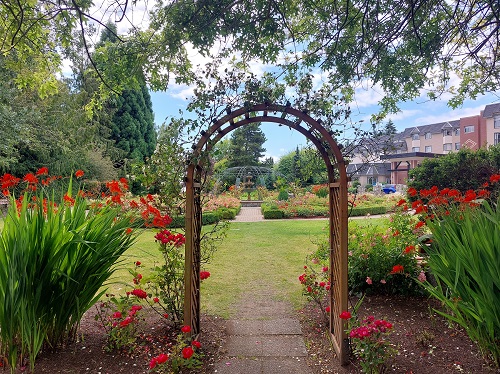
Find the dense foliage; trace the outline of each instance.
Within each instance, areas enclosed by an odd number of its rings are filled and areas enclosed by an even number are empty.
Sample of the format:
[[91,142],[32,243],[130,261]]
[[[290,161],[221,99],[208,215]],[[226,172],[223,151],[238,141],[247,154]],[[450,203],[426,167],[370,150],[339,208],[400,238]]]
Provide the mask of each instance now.
[[[421,164],[409,172],[410,179],[408,183],[408,186],[417,190],[427,190],[434,186],[440,189],[448,188],[455,189],[463,193],[469,190],[476,190],[482,187],[483,184],[489,182],[489,177],[493,174],[500,172],[500,145],[492,146],[487,149],[482,148],[476,151],[472,151],[465,148],[455,153],[451,153],[437,158],[431,158],[423,160]],[[498,185],[493,193],[493,197],[498,196]]]

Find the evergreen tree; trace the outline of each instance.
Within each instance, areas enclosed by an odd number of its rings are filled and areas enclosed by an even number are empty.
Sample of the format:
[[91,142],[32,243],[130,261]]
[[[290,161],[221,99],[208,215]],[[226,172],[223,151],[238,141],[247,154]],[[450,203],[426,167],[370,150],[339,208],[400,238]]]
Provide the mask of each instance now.
[[125,152],[124,158],[143,161],[145,157],[151,156],[155,149],[156,143],[156,133],[154,123],[154,117],[150,95],[145,84],[140,89],[134,90],[125,90],[116,100],[114,104],[116,111],[113,116],[109,125],[111,130],[110,139],[114,140],[117,147]]
[[[116,147],[123,151],[123,158],[132,160],[141,161],[153,154],[156,146],[156,135],[151,98],[144,79],[138,88],[124,90],[118,97],[109,103],[109,107],[114,113],[110,120],[106,125],[110,130],[109,139],[114,141]],[[112,23],[108,23],[101,35],[99,45],[101,47],[110,43],[112,44],[118,42],[116,25]]]
[[260,123],[253,123],[237,128],[239,129],[234,130],[231,136],[231,144],[228,157],[229,160],[228,167],[244,166],[256,166],[260,164],[259,161],[266,149],[261,146],[265,143],[266,138],[260,127]]
[[389,120],[386,124],[384,128],[383,133],[385,135],[395,135],[397,132],[397,130],[392,120]]

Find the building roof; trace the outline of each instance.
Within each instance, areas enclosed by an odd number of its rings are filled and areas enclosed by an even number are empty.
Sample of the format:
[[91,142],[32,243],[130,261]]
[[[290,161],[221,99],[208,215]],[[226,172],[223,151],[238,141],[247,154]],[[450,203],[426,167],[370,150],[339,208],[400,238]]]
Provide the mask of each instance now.
[[483,113],[483,118],[490,118],[492,117],[496,114],[500,114],[500,103],[498,103],[494,104],[486,105],[484,110]]
[[400,133],[403,138],[411,137],[412,134],[417,133],[423,134],[428,133],[437,134],[442,132],[443,128],[460,128],[460,120],[453,120],[449,121],[420,126],[412,127],[404,129],[402,133]]
[[347,174],[361,176],[361,175],[372,176],[386,175],[390,175],[390,163],[361,163],[357,164],[348,164],[346,170]]

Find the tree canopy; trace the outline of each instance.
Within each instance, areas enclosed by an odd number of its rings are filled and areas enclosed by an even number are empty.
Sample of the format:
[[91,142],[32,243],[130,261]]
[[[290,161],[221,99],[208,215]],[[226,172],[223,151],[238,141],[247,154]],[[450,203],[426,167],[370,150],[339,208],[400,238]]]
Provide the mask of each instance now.
[[[43,95],[55,87],[54,73],[61,67],[63,56],[59,52],[71,49],[77,32],[83,41],[82,48],[91,57],[91,62],[96,68],[101,61],[113,61],[98,70],[104,85],[116,89],[144,73],[153,89],[165,89],[171,81],[188,82],[194,78],[186,48],[189,44],[206,56],[218,51],[225,56],[238,56],[247,61],[257,59],[275,66],[275,76],[290,86],[309,85],[307,75],[318,74],[331,92],[341,92],[350,100],[356,87],[362,84],[380,87],[385,95],[381,103],[384,111],[396,111],[398,101],[415,99],[425,87],[431,100],[444,92],[451,92],[450,106],[459,106],[465,98],[474,98],[481,93],[495,91],[500,87],[499,51],[500,25],[500,5],[498,1],[482,0],[415,0],[411,1],[391,0],[325,0],[306,2],[297,0],[269,1],[256,0],[178,1],[148,3],[150,14],[148,24],[142,16],[129,17],[142,9],[137,2],[112,1],[108,11],[99,13],[91,0],[70,1],[32,0],[9,1],[1,0],[0,5],[2,20],[0,26],[1,50],[8,63],[16,72],[15,80],[20,87],[36,86]],[[92,42],[92,34],[97,26],[105,27],[105,16],[123,22],[132,19],[140,21],[131,23],[127,34],[117,36],[118,43],[96,47]]]

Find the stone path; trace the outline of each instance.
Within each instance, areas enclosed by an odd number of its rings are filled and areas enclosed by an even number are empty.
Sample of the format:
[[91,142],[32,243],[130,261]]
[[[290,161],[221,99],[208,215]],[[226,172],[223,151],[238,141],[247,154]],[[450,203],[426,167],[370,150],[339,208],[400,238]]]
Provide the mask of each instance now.
[[[260,279],[247,286],[247,291],[241,297],[236,306],[235,318],[227,321],[227,337],[224,348],[225,356],[214,366],[214,373],[221,374],[307,374],[312,373],[306,362],[307,353],[299,320],[295,317],[292,305],[284,301],[275,300],[275,293],[265,279]],[[234,221],[239,222],[255,222],[264,220],[259,207],[243,207]]]
[[235,218],[234,222],[250,222],[263,221],[264,219],[260,207],[242,207],[239,213]]
[[272,292],[263,283],[259,285],[252,285],[243,296],[237,307],[236,319],[227,320],[227,338],[224,349],[227,354],[215,365],[214,373],[223,374],[307,374],[312,373],[306,362],[307,353],[302,334],[300,323],[293,315],[293,307],[286,302],[274,300]]

